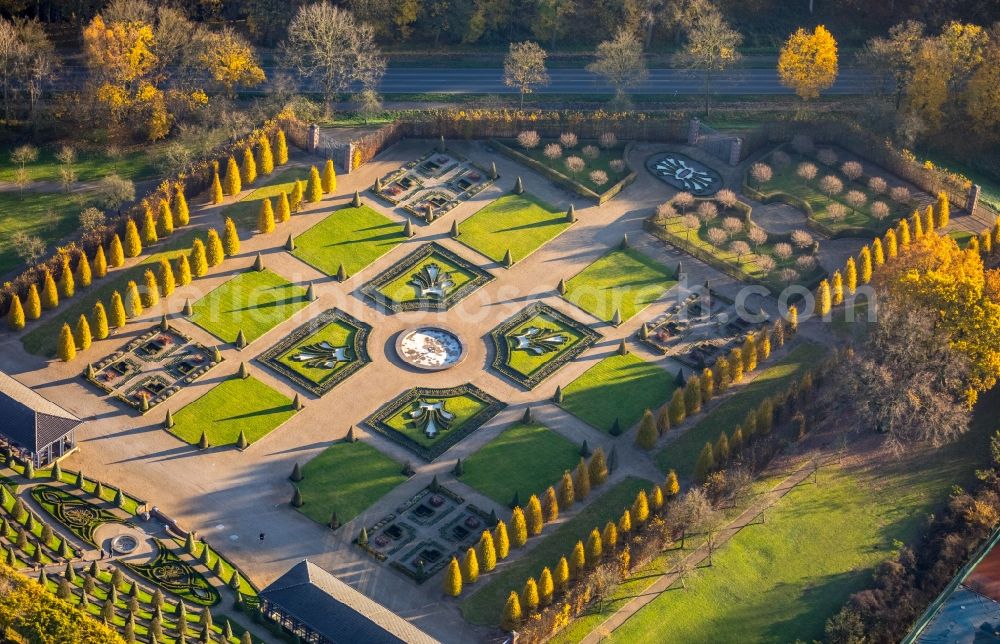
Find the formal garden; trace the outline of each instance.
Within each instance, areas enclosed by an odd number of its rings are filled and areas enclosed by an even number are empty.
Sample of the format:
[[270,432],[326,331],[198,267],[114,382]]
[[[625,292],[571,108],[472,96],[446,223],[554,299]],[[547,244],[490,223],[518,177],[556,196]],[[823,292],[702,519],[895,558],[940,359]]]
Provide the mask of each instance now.
[[619,326],[633,317],[662,296],[676,284],[676,271],[667,268],[624,243],[621,247],[611,250],[559,287],[564,298],[600,320]]
[[443,140],[435,150],[429,151],[419,158],[376,180],[371,189],[373,193],[390,204],[401,208],[407,213],[424,219],[429,223],[438,217],[445,215],[459,204],[472,198],[490,186],[497,178],[496,171],[488,172],[462,156],[447,149]]
[[293,255],[322,272],[343,279],[363,269],[406,239],[402,225],[394,222],[366,205],[356,206],[349,205],[336,209],[322,221],[294,239]]
[[222,208],[220,212],[223,218],[231,218],[239,228],[247,232],[258,230],[258,217],[264,200],[270,201],[273,210],[277,200],[281,199],[284,193],[286,199],[296,193],[302,194],[307,184],[308,172],[301,168],[292,168],[276,173],[260,182],[260,185],[233,203]]
[[504,195],[457,225],[457,239],[467,246],[498,263],[512,264],[525,258],[566,230],[574,221],[573,216],[560,212],[529,193]]

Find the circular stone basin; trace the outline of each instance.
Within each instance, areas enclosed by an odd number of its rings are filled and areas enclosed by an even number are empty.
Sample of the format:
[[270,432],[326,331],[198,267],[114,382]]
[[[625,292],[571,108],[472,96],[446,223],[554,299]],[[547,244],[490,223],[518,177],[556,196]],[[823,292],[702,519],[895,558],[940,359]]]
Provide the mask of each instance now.
[[401,359],[408,364],[420,369],[434,371],[448,369],[460,363],[465,358],[465,347],[455,332],[439,327],[419,327],[401,332],[396,341],[396,352]]
[[137,549],[139,544],[137,539],[134,536],[126,534],[122,534],[114,538],[111,543],[111,547],[113,552],[121,554],[129,554],[133,552]]

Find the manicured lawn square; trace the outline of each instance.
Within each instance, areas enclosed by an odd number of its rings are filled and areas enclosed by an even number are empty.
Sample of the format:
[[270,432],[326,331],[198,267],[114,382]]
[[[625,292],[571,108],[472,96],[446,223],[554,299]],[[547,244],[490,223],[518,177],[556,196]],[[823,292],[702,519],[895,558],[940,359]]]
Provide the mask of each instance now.
[[207,434],[210,445],[215,446],[235,444],[242,429],[250,443],[254,443],[295,415],[292,400],[253,377],[244,379],[234,378],[223,382],[195,401],[186,406],[174,415],[175,426],[169,431],[186,443],[197,444],[203,431]]
[[234,342],[241,328],[249,341],[253,341],[309,304],[305,288],[293,284],[270,270],[245,272],[229,280],[196,302],[191,320],[226,342]]
[[421,299],[421,288],[413,279],[416,274],[424,273],[431,275],[433,270],[440,274],[447,274],[447,285],[443,288],[445,298],[450,293],[455,292],[474,279],[474,275],[468,271],[459,263],[437,254],[433,254],[414,265],[410,271],[378,289],[389,300],[397,302],[407,302]]
[[322,221],[295,239],[296,248],[291,254],[329,275],[335,275],[341,263],[349,275],[361,270],[404,240],[403,226],[391,220],[366,205],[358,207],[346,207],[336,210]]
[[623,356],[613,355],[603,359],[563,389],[564,399],[562,405],[564,409],[601,431],[609,432],[616,418],[623,433],[639,421],[645,409],[655,410],[669,399],[675,387],[674,376],[661,368],[630,353]]
[[297,360],[294,358],[303,352],[303,346],[328,344],[333,347],[353,347],[357,330],[343,322],[334,320],[325,326],[306,338],[296,347],[290,350],[278,358],[279,362],[308,380],[318,385],[324,382],[349,365],[350,361],[338,362],[333,368],[317,365],[310,361]]
[[464,221],[459,226],[459,241],[497,262],[502,261],[507,250],[511,251],[515,263],[525,258],[571,225],[566,219],[565,213],[559,212],[536,197],[525,193],[521,195],[507,195],[496,200]]
[[[488,403],[470,394],[461,394],[456,396],[438,397],[423,397],[406,406],[385,421],[390,428],[401,433],[422,446],[431,446],[450,432],[457,432],[466,421],[478,414],[488,407]],[[411,413],[417,410],[420,403],[435,403],[444,401],[444,409],[454,416],[448,429],[438,432],[433,436],[428,436],[427,432],[418,420],[411,419]]]
[[260,203],[264,199],[269,197],[272,201],[272,206],[277,212],[277,199],[282,191],[290,196],[296,181],[306,182],[309,171],[299,168],[297,169],[289,169],[258,180],[261,185],[238,201],[226,207],[222,211],[223,216],[232,218],[242,230],[256,230]]
[[362,293],[370,300],[395,312],[417,310],[445,311],[494,278],[490,273],[435,242],[431,242],[422,246],[375,277],[362,287]]
[[298,484],[304,503],[298,510],[320,524],[327,525],[335,511],[339,522],[346,523],[408,478],[400,473],[403,466],[364,442],[343,442],[332,445],[302,467],[303,480]]
[[517,492],[523,504],[532,494],[538,494],[557,481],[564,471],[575,467],[580,458],[579,447],[555,432],[540,424],[521,425],[517,424],[504,431],[465,461],[462,481],[502,505],[507,505]]
[[620,311],[622,321],[626,321],[658,299],[677,282],[674,272],[632,249],[616,249],[600,258],[568,281],[565,298],[601,320],[611,322],[616,310]]

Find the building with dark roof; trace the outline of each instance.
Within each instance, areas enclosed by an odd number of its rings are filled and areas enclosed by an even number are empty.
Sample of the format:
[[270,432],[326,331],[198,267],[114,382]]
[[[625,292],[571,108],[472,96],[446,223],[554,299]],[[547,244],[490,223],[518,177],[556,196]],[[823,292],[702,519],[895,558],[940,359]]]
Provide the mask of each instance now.
[[307,560],[303,560],[266,588],[259,595],[262,613],[298,636],[302,641],[317,644],[437,644],[436,640],[380,604],[370,599]]
[[76,446],[76,430],[83,422],[77,417],[6,374],[0,372],[0,437],[14,453],[24,460],[31,459],[36,467],[41,467],[58,459],[72,451]]

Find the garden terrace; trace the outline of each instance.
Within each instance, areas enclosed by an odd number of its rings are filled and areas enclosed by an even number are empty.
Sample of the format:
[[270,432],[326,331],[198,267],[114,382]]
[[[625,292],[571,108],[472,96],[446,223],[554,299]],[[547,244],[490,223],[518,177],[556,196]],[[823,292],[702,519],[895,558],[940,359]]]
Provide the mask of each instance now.
[[526,389],[532,389],[581,354],[601,337],[599,333],[553,308],[540,302],[536,302],[493,329],[489,335],[494,347],[493,368]]
[[527,132],[517,139],[492,140],[492,144],[503,154],[539,172],[550,180],[583,196],[603,203],[612,198],[633,181],[636,176],[625,160],[628,146],[623,142],[619,142],[612,137],[603,144],[599,141],[579,141],[569,148],[559,139],[540,139],[533,137],[521,140]]
[[618,248],[604,255],[568,281],[564,298],[599,319],[611,323],[617,310],[620,314],[622,322],[627,321],[655,301],[676,284],[676,274],[636,250],[629,248]]
[[772,233],[752,223],[749,207],[738,201],[735,207],[728,207],[715,200],[698,200],[698,204],[709,204],[715,208],[699,211],[697,207],[668,216],[655,215],[648,221],[651,233],[740,280],[761,284],[776,293],[791,284],[800,284],[808,288],[815,287],[827,274],[818,261],[819,243],[807,231],[795,231],[791,233]]
[[573,470],[580,458],[580,448],[559,434],[540,424],[534,423],[526,425],[515,424],[505,430],[463,462],[464,473],[459,480],[504,506],[511,503],[515,495],[524,503],[533,494],[541,495],[547,487],[556,483],[565,470]]
[[322,221],[295,238],[295,249],[291,254],[330,276],[338,275],[341,265],[349,276],[361,270],[405,240],[402,225],[394,222],[366,205],[355,207],[348,205],[334,211]]
[[367,543],[357,538],[355,544],[379,562],[385,563],[422,585],[446,566],[453,556],[462,557],[468,548],[475,546],[484,530],[492,528],[494,524],[489,514],[450,490],[433,482],[366,530],[368,535]]
[[56,355],[59,332],[64,323],[69,323],[71,327],[75,325],[80,315],[91,316],[95,303],[101,301],[108,308],[113,293],[117,291],[124,297],[128,281],[134,281],[138,284],[142,284],[144,271],[156,266],[162,258],[172,262],[182,255],[187,255],[197,234],[194,230],[176,232],[155,246],[160,251],[143,257],[139,264],[120,269],[110,269],[105,279],[94,278],[92,285],[86,289],[78,289],[74,298],[61,303],[58,309],[45,313],[39,321],[29,324],[29,330],[20,338],[25,350],[36,355],[50,357]]
[[457,387],[446,389],[414,388],[404,392],[381,407],[363,422],[368,428],[405,447],[425,461],[432,461],[472,432],[478,429],[504,408],[505,404],[470,383]]
[[295,330],[277,344],[260,355],[258,360],[312,393],[321,396],[351,376],[370,362],[367,346],[371,326],[338,309],[330,309]]
[[[804,210],[812,226],[829,237],[858,236],[872,237],[880,235],[900,218],[907,215],[914,209],[933,201],[931,197],[912,188],[887,172],[838,148],[826,147],[807,154],[798,153],[790,146],[781,146],[760,159],[773,169],[773,179],[763,183],[756,181],[750,171],[744,181],[744,192],[753,198],[763,201],[783,201]],[[863,173],[854,180],[843,172],[844,164],[852,162],[859,164]],[[816,170],[814,179],[806,179],[799,175],[799,168],[802,163],[812,164]],[[825,192],[823,181],[827,177],[834,177],[839,183],[840,190]],[[865,200],[860,204],[852,204],[847,195],[853,191],[859,192]],[[907,187],[906,198],[893,199],[892,188]],[[879,191],[872,189],[870,182],[873,178],[881,179],[884,187]],[[876,203],[884,204],[886,208],[880,213]]]
[[281,425],[296,413],[291,400],[253,377],[243,378],[234,377],[219,384],[203,396],[183,408],[174,415],[174,426],[168,431],[185,442],[194,445],[198,444],[203,431],[207,437],[210,446],[223,446],[236,444],[242,430],[249,443],[253,444]]
[[247,341],[251,342],[290,317],[309,304],[305,288],[291,283],[279,275],[268,270],[250,271],[237,275],[203,297],[194,304],[190,320],[226,342],[235,342],[240,331],[244,331]]
[[364,285],[361,291],[369,300],[394,312],[409,311],[445,311],[493,279],[491,274],[436,243],[431,242],[419,248]]
[[[16,558],[15,567],[22,568],[36,564],[45,565],[58,561],[62,540],[54,535],[46,543],[40,539],[45,523],[27,508],[20,514],[16,513],[17,499],[15,492],[5,484],[0,487],[0,507],[3,517],[7,519],[8,532],[0,535]],[[30,532],[27,528],[28,519],[33,518],[33,526]]]
[[95,531],[102,525],[106,523],[123,523],[124,521],[115,514],[64,490],[45,484],[41,484],[31,487],[31,495],[46,512],[84,541],[96,546]]
[[714,442],[718,439],[720,431],[731,433],[737,424],[742,423],[749,411],[755,409],[766,399],[783,391],[808,371],[818,365],[828,350],[825,346],[806,342],[796,346],[784,357],[766,366],[760,367],[758,373],[748,384],[731,386],[729,395],[697,420],[695,424],[667,444],[656,456],[657,465],[664,471],[674,470],[682,477],[692,477],[700,453],[706,442]]
[[136,337],[127,344],[87,370],[84,375],[87,380],[121,402],[145,413],[166,400],[187,385],[192,383],[218,364],[212,351],[172,326],[158,326]]
[[458,227],[458,240],[470,248],[499,263],[509,250],[514,261],[520,261],[560,234],[572,225],[567,216],[530,194],[525,193],[520,195],[512,194],[501,197],[462,222]]
[[383,496],[408,479],[401,471],[403,466],[364,442],[341,442],[331,445],[301,468],[302,480],[296,484],[301,493],[303,505],[297,509],[315,522],[332,527],[331,520],[336,515],[336,525],[347,523]]
[[622,355],[612,355],[602,359],[563,389],[562,408],[602,432],[610,432],[617,421],[622,434],[637,423],[646,409],[654,410],[669,400],[676,385],[673,375],[654,364],[646,362],[632,353]]
[[462,202],[470,199],[484,190],[495,181],[489,177],[487,172],[462,156],[446,150],[430,152],[381,178],[371,189],[373,193],[393,205],[401,207],[409,213],[427,219],[429,211],[434,218],[444,215]]
[[651,485],[649,481],[641,478],[628,477],[610,487],[569,520],[562,522],[553,532],[545,533],[521,556],[480,580],[479,586],[461,601],[460,608],[464,618],[474,624],[494,626],[499,623],[506,598],[512,589],[520,589],[529,576],[537,576],[544,566],[554,570],[561,556],[568,556],[577,541],[584,540],[593,528],[601,528],[609,521],[617,521],[625,508],[630,506],[639,490],[646,489]]
[[202,606],[214,606],[220,602],[220,594],[199,572],[182,560],[162,541],[156,539],[157,553],[151,562],[140,564],[122,562],[128,569],[138,576],[172,593],[185,601]]
[[304,190],[307,177],[307,172],[302,169],[287,169],[264,178],[260,186],[250,192],[237,202],[225,207],[221,211],[222,216],[232,218],[239,227],[246,231],[257,230],[258,216],[261,202],[265,199],[271,199],[276,211],[276,199],[283,192],[290,196],[295,186],[296,181],[302,183]]

